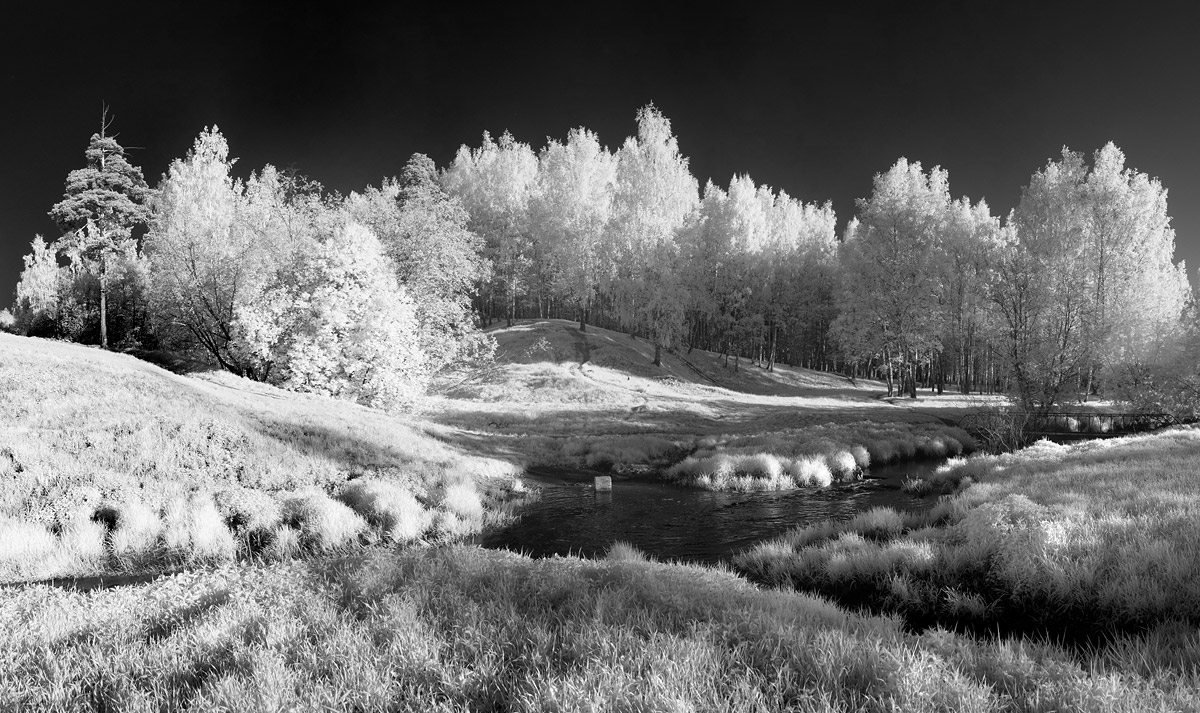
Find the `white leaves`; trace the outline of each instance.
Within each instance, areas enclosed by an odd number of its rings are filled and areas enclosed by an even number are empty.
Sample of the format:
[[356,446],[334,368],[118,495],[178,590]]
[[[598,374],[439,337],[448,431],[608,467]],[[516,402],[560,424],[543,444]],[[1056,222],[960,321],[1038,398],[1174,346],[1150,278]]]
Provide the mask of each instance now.
[[334,396],[389,410],[411,409],[420,399],[430,373],[419,346],[419,333],[414,304],[396,281],[395,272],[377,237],[365,227],[350,221],[316,245],[312,251],[298,253],[293,264],[284,267],[259,300],[239,306],[237,324],[239,338],[249,353],[274,365],[273,379],[288,389]]

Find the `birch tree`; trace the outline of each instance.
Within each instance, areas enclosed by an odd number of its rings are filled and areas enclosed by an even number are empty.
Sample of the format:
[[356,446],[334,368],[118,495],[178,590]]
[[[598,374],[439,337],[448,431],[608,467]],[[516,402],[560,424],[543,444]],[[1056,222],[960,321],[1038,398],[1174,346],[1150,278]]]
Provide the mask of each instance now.
[[537,176],[538,159],[528,144],[518,142],[506,131],[497,142],[485,131],[480,147],[474,150],[462,145],[442,178],[445,190],[460,200],[470,216],[469,228],[484,239],[487,256],[493,265],[492,280],[484,286],[487,303],[499,295],[503,301],[506,324],[510,327],[516,315],[518,297],[529,288],[535,249],[529,229],[529,205]]
[[638,111],[638,135],[627,139],[619,151],[612,217],[606,234],[617,265],[617,292],[635,326],[647,331],[655,346],[654,365],[661,364],[661,348],[673,346],[682,332],[684,289],[679,279],[677,233],[693,218],[699,199],[697,182],[690,172],[687,159],[682,156],[668,119],[651,104]]
[[531,206],[531,219],[539,241],[546,244],[553,277],[553,292],[577,309],[580,331],[586,330],[587,320],[601,285],[611,282],[614,271],[612,255],[604,249],[602,242],[611,212],[616,179],[617,158],[601,145],[595,133],[583,128],[570,130],[565,143],[551,140],[539,154],[537,182]]
[[[916,398],[916,368],[924,356],[940,345],[938,338],[938,251],[950,202],[946,172],[936,167],[925,174],[919,162],[910,163],[902,158],[886,173],[876,175],[871,197],[858,200],[857,226],[843,246],[841,257],[843,271],[842,309],[837,328],[843,348],[859,359],[870,356],[859,351],[873,344],[881,345],[885,364],[899,371],[902,391]],[[873,331],[879,335],[878,340],[865,338]]]

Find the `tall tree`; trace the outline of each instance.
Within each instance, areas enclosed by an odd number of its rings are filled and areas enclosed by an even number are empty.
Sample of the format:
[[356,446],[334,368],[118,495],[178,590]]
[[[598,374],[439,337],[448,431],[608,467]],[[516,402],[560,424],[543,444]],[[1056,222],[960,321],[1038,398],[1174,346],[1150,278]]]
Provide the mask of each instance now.
[[433,160],[422,154],[413,154],[397,179],[385,180],[380,188],[369,187],[361,193],[352,193],[344,203],[350,217],[377,234],[396,270],[396,277],[415,303],[421,335],[421,347],[431,371],[436,371],[459,361],[469,361],[488,355],[490,344],[477,329],[471,311],[471,300],[478,286],[490,278],[491,264],[483,256],[483,241],[466,227],[470,218],[458,199],[450,195],[441,187]]
[[504,301],[506,322],[510,327],[515,316],[518,296],[527,291],[534,262],[535,249],[529,229],[529,205],[537,175],[537,157],[529,145],[515,140],[507,131],[496,141],[485,131],[480,148],[474,150],[462,145],[443,177],[443,184],[449,193],[459,198],[471,217],[470,229],[485,239],[486,252],[494,267],[492,283],[484,286],[493,297],[498,292]]
[[619,152],[612,218],[609,222],[607,241],[617,265],[617,291],[635,325],[648,331],[655,344],[654,364],[660,364],[662,347],[671,346],[682,330],[682,304],[684,297],[677,267],[678,247],[677,236],[693,218],[699,201],[698,184],[688,168],[688,160],[680,154],[677,138],[672,134],[670,121],[651,104],[638,110],[638,135],[627,139]]
[[64,197],[48,211],[64,234],[54,243],[57,250],[79,256],[95,267],[99,278],[100,347],[108,349],[107,310],[108,282],[108,264],[115,254],[134,252],[132,230],[149,219],[148,201],[151,194],[140,168],[129,164],[124,149],[107,131],[111,124],[106,106],[102,114],[100,131],[92,136],[85,152],[86,167],[69,172]]
[[[252,361],[238,351],[234,326],[238,307],[258,297],[278,257],[277,250],[286,238],[280,236],[278,245],[266,239],[271,212],[261,208],[278,186],[263,185],[257,209],[248,211],[244,187],[229,175],[233,162],[228,155],[228,144],[216,126],[202,131],[185,159],[173,161],[159,186],[151,226],[145,240],[152,287],[151,308],[161,335],[184,344],[197,344],[222,367],[243,376],[265,378]],[[256,219],[247,222],[247,213]]]
[[617,164],[615,156],[601,145],[595,133],[582,127],[570,131],[565,143],[552,141],[540,152],[537,183],[530,211],[534,231],[547,246],[554,294],[575,307],[578,312],[580,330],[585,330],[588,316],[601,284],[611,279],[613,266],[601,243],[611,211]]
[[[882,346],[884,362],[899,369],[902,390],[916,398],[916,368],[938,345],[938,295],[940,288],[936,261],[950,203],[947,173],[936,166],[926,174],[919,163],[901,159],[886,173],[876,175],[871,197],[858,200],[858,222],[852,236],[843,245],[842,259],[843,271],[842,315],[838,319],[843,348],[853,349],[875,344]],[[864,330],[879,332],[880,340],[865,339]]]

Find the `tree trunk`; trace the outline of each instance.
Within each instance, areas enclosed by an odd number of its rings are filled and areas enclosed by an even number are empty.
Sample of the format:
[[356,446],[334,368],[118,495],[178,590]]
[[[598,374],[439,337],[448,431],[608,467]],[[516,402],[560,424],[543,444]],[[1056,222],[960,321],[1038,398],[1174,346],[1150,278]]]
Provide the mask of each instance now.
[[100,330],[101,348],[107,351],[108,347],[106,310],[107,311],[107,288],[106,265],[105,256],[101,250],[100,259]]
[[768,358],[767,371],[773,371],[776,359],[777,339],[777,326],[772,325]]
[[656,366],[661,366],[661,347],[657,340],[655,342],[655,347],[653,365]]

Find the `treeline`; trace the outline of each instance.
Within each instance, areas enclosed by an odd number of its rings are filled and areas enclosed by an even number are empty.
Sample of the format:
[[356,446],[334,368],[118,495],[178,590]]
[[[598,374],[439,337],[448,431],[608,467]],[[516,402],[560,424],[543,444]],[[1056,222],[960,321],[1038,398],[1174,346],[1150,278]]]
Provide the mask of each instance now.
[[410,407],[436,372],[487,358],[494,346],[480,330],[496,320],[558,316],[622,330],[652,341],[657,363],[663,350],[709,349],[723,353],[732,369],[748,358],[771,370],[777,361],[884,379],[890,390],[915,395],[918,387],[1011,391],[1032,408],[1108,388],[1148,403],[1178,397],[1196,385],[1194,307],[1183,266],[1172,264],[1174,239],[1160,183],[1124,166],[1124,155],[1110,143],[1091,162],[1069,150],[1032,176],[1019,205],[1003,222],[982,202],[951,198],[947,173],[902,159],[876,180],[839,240],[831,204],[805,203],[743,175],[699,189],[666,118],[650,105],[637,112],[638,131],[613,152],[583,127],[536,150],[507,134],[462,149],[440,172],[429,158],[415,154],[398,177],[347,196],[327,193],[318,183],[267,166],[244,181],[233,179],[225,139],[208,129],[152,190],[103,128],[89,146],[87,167],[69,175],[64,199],[51,212],[64,232],[53,244],[36,237],[18,288],[14,327],[24,332],[105,344],[190,351],[241,375],[390,408]]
[[762,358],[769,367],[780,356],[793,363],[832,366],[825,336],[834,311],[835,215],[830,205],[807,204],[736,175],[726,190],[708,183],[702,195],[666,118],[651,106],[637,114],[638,132],[611,154],[592,131],[578,129],[538,151],[506,134],[497,141],[485,134],[478,149],[462,147],[443,175],[443,186],[463,203],[495,269],[481,287],[476,305],[484,321],[538,316],[578,318],[582,330],[589,321],[649,338],[656,345],[656,364],[662,350],[696,347]]

